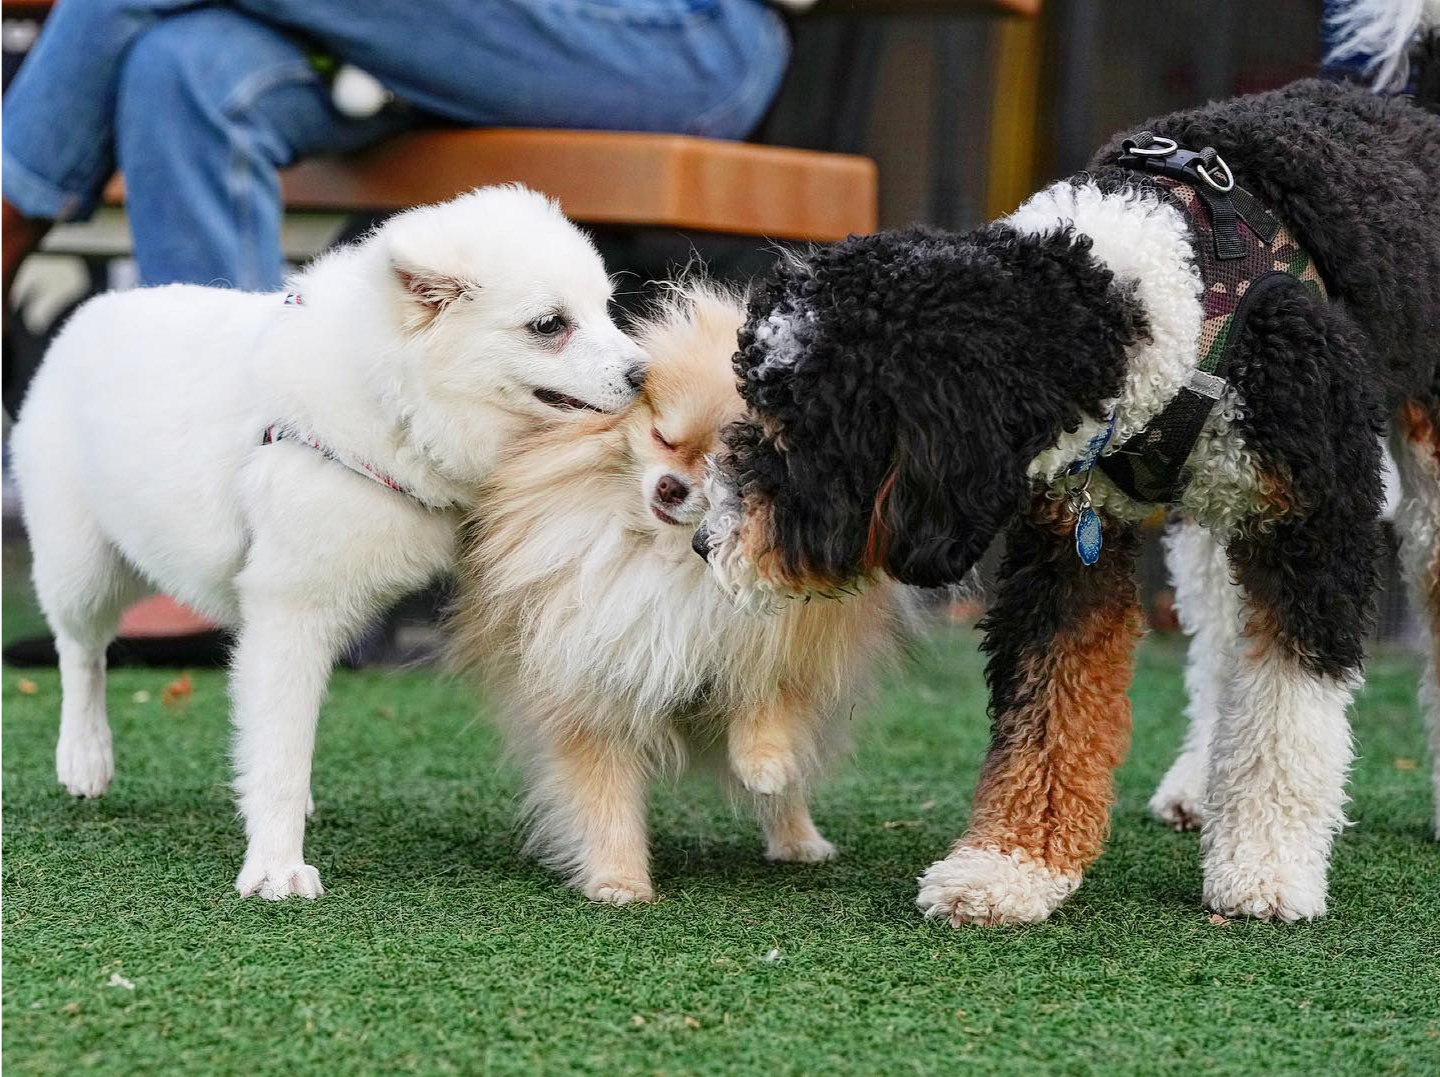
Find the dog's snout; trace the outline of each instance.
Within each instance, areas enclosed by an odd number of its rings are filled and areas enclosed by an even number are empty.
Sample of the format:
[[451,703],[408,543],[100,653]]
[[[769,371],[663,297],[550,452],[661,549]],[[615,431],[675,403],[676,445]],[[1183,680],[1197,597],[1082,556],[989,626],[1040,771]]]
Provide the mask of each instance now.
[[708,562],[710,551],[710,532],[703,524],[694,533],[692,537],[692,549],[704,560]]
[[631,365],[625,372],[624,379],[629,388],[636,391],[640,390],[643,384],[646,373],[646,369],[644,365],[640,364]]
[[681,479],[671,474],[664,474],[657,482],[655,488],[655,497],[663,504],[671,506],[681,503],[689,496],[689,486]]

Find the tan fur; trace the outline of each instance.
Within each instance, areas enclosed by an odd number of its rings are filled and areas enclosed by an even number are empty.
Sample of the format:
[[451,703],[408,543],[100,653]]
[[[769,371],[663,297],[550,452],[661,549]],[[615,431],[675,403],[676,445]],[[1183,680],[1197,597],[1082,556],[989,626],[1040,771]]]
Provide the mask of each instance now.
[[1044,653],[1031,656],[1027,675],[1034,689],[1019,694],[1030,704],[996,723],[1007,729],[1007,743],[988,757],[978,785],[970,827],[956,847],[994,848],[1042,863],[1047,868],[1077,879],[1103,848],[1113,796],[1113,773],[1127,751],[1132,713],[1127,694],[1133,668],[1133,650],[1141,632],[1141,619],[1130,589],[1119,587],[1111,604],[1087,611],[1082,621],[1064,631]]
[[651,899],[644,824],[644,778],[696,755],[725,769],[731,782],[753,795],[772,859],[818,860],[834,854],[811,822],[804,797],[823,760],[842,738],[851,703],[877,662],[894,652],[896,625],[894,589],[883,583],[850,600],[790,604],[770,617],[736,611],[689,546],[695,523],[664,524],[645,495],[645,476],[661,468],[700,490],[709,455],[720,449],[719,429],[742,411],[730,362],[744,310],[737,297],[692,283],[677,289],[638,334],[652,361],[641,401],[623,417],[602,416],[542,432],[520,444],[491,477],[462,560],[462,594],[454,617],[456,657],[485,675],[511,743],[531,766],[532,845],[594,899],[619,903]]

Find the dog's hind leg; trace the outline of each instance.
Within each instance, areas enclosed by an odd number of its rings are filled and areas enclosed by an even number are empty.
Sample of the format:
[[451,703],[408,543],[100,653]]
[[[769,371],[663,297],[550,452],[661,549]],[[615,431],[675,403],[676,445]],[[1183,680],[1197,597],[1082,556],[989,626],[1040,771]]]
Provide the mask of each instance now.
[[1421,703],[1427,725],[1431,754],[1435,837],[1440,840],[1440,404],[1412,401],[1402,406],[1396,418],[1390,447],[1401,479],[1402,499],[1396,513],[1395,525],[1401,541],[1401,560],[1410,593],[1422,630],[1425,650],[1421,689]]
[[89,515],[80,497],[63,497],[53,488],[40,491],[26,501],[25,516],[33,551],[33,577],[39,602],[55,635],[62,689],[61,718],[56,753],[56,778],[73,796],[91,798],[104,795],[114,776],[113,747],[106,706],[106,647],[114,639],[122,610],[146,588]]
[[957,925],[1044,921],[1079,885],[1084,871],[1102,850],[1113,796],[1113,773],[1127,748],[1132,712],[1127,695],[1141,622],[1134,570],[1139,539],[1134,528],[1114,520],[1104,520],[1104,547],[1097,564],[1086,567],[1075,550],[1073,515],[1064,505],[1041,497],[1010,531],[997,597],[984,623],[989,661],[986,674],[991,691],[992,740],[977,790],[969,828],[950,853],[922,876],[917,903],[927,917],[942,917]]
[[1314,919],[1326,912],[1328,863],[1334,839],[1344,825],[1345,780],[1353,751],[1346,709],[1362,678],[1365,644],[1373,623],[1380,550],[1379,519],[1382,483],[1375,381],[1363,341],[1339,311],[1316,303],[1302,288],[1272,288],[1259,297],[1237,342],[1229,375],[1246,404],[1234,428],[1254,469],[1255,514],[1237,524],[1226,548],[1242,600],[1233,676],[1223,695],[1210,749],[1210,771],[1202,839],[1205,903],[1217,913],[1287,921]]
[[1353,752],[1346,710],[1361,679],[1357,665],[1317,663],[1287,636],[1272,605],[1252,598],[1242,606],[1246,624],[1237,649],[1235,674],[1223,697],[1212,741],[1207,809],[1202,835],[1205,904],[1218,913],[1288,921],[1317,918],[1326,911],[1326,878],[1332,841],[1344,824],[1344,783]]
[[1157,819],[1180,831],[1200,828],[1206,791],[1209,743],[1223,689],[1228,680],[1233,654],[1239,604],[1223,544],[1191,518],[1185,517],[1170,527],[1164,537],[1165,559],[1174,590],[1176,610],[1189,641],[1185,679],[1188,725],[1182,749],[1149,802],[1149,810]]

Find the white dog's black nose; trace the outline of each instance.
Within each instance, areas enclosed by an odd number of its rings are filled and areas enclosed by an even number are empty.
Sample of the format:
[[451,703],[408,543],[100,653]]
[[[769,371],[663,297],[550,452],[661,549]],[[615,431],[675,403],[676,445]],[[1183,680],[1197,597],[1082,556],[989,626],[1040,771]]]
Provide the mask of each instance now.
[[632,366],[627,369],[624,375],[624,379],[626,383],[632,390],[639,391],[643,384],[646,373],[646,368],[642,365],[637,364]]
[[707,562],[710,554],[710,534],[707,528],[702,524],[694,533],[692,537],[692,549]]
[[681,479],[669,473],[660,477],[655,486],[655,498],[664,505],[671,506],[678,505],[688,497],[690,491],[689,486]]

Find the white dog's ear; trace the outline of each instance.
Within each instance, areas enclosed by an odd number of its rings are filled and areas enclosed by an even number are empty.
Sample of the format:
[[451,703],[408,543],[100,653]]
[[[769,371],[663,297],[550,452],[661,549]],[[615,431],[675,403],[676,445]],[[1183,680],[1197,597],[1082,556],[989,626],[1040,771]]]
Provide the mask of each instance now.
[[475,286],[460,278],[439,273],[426,269],[405,266],[396,262],[393,266],[396,278],[414,309],[413,323],[418,327],[423,327],[452,303],[465,297]]

